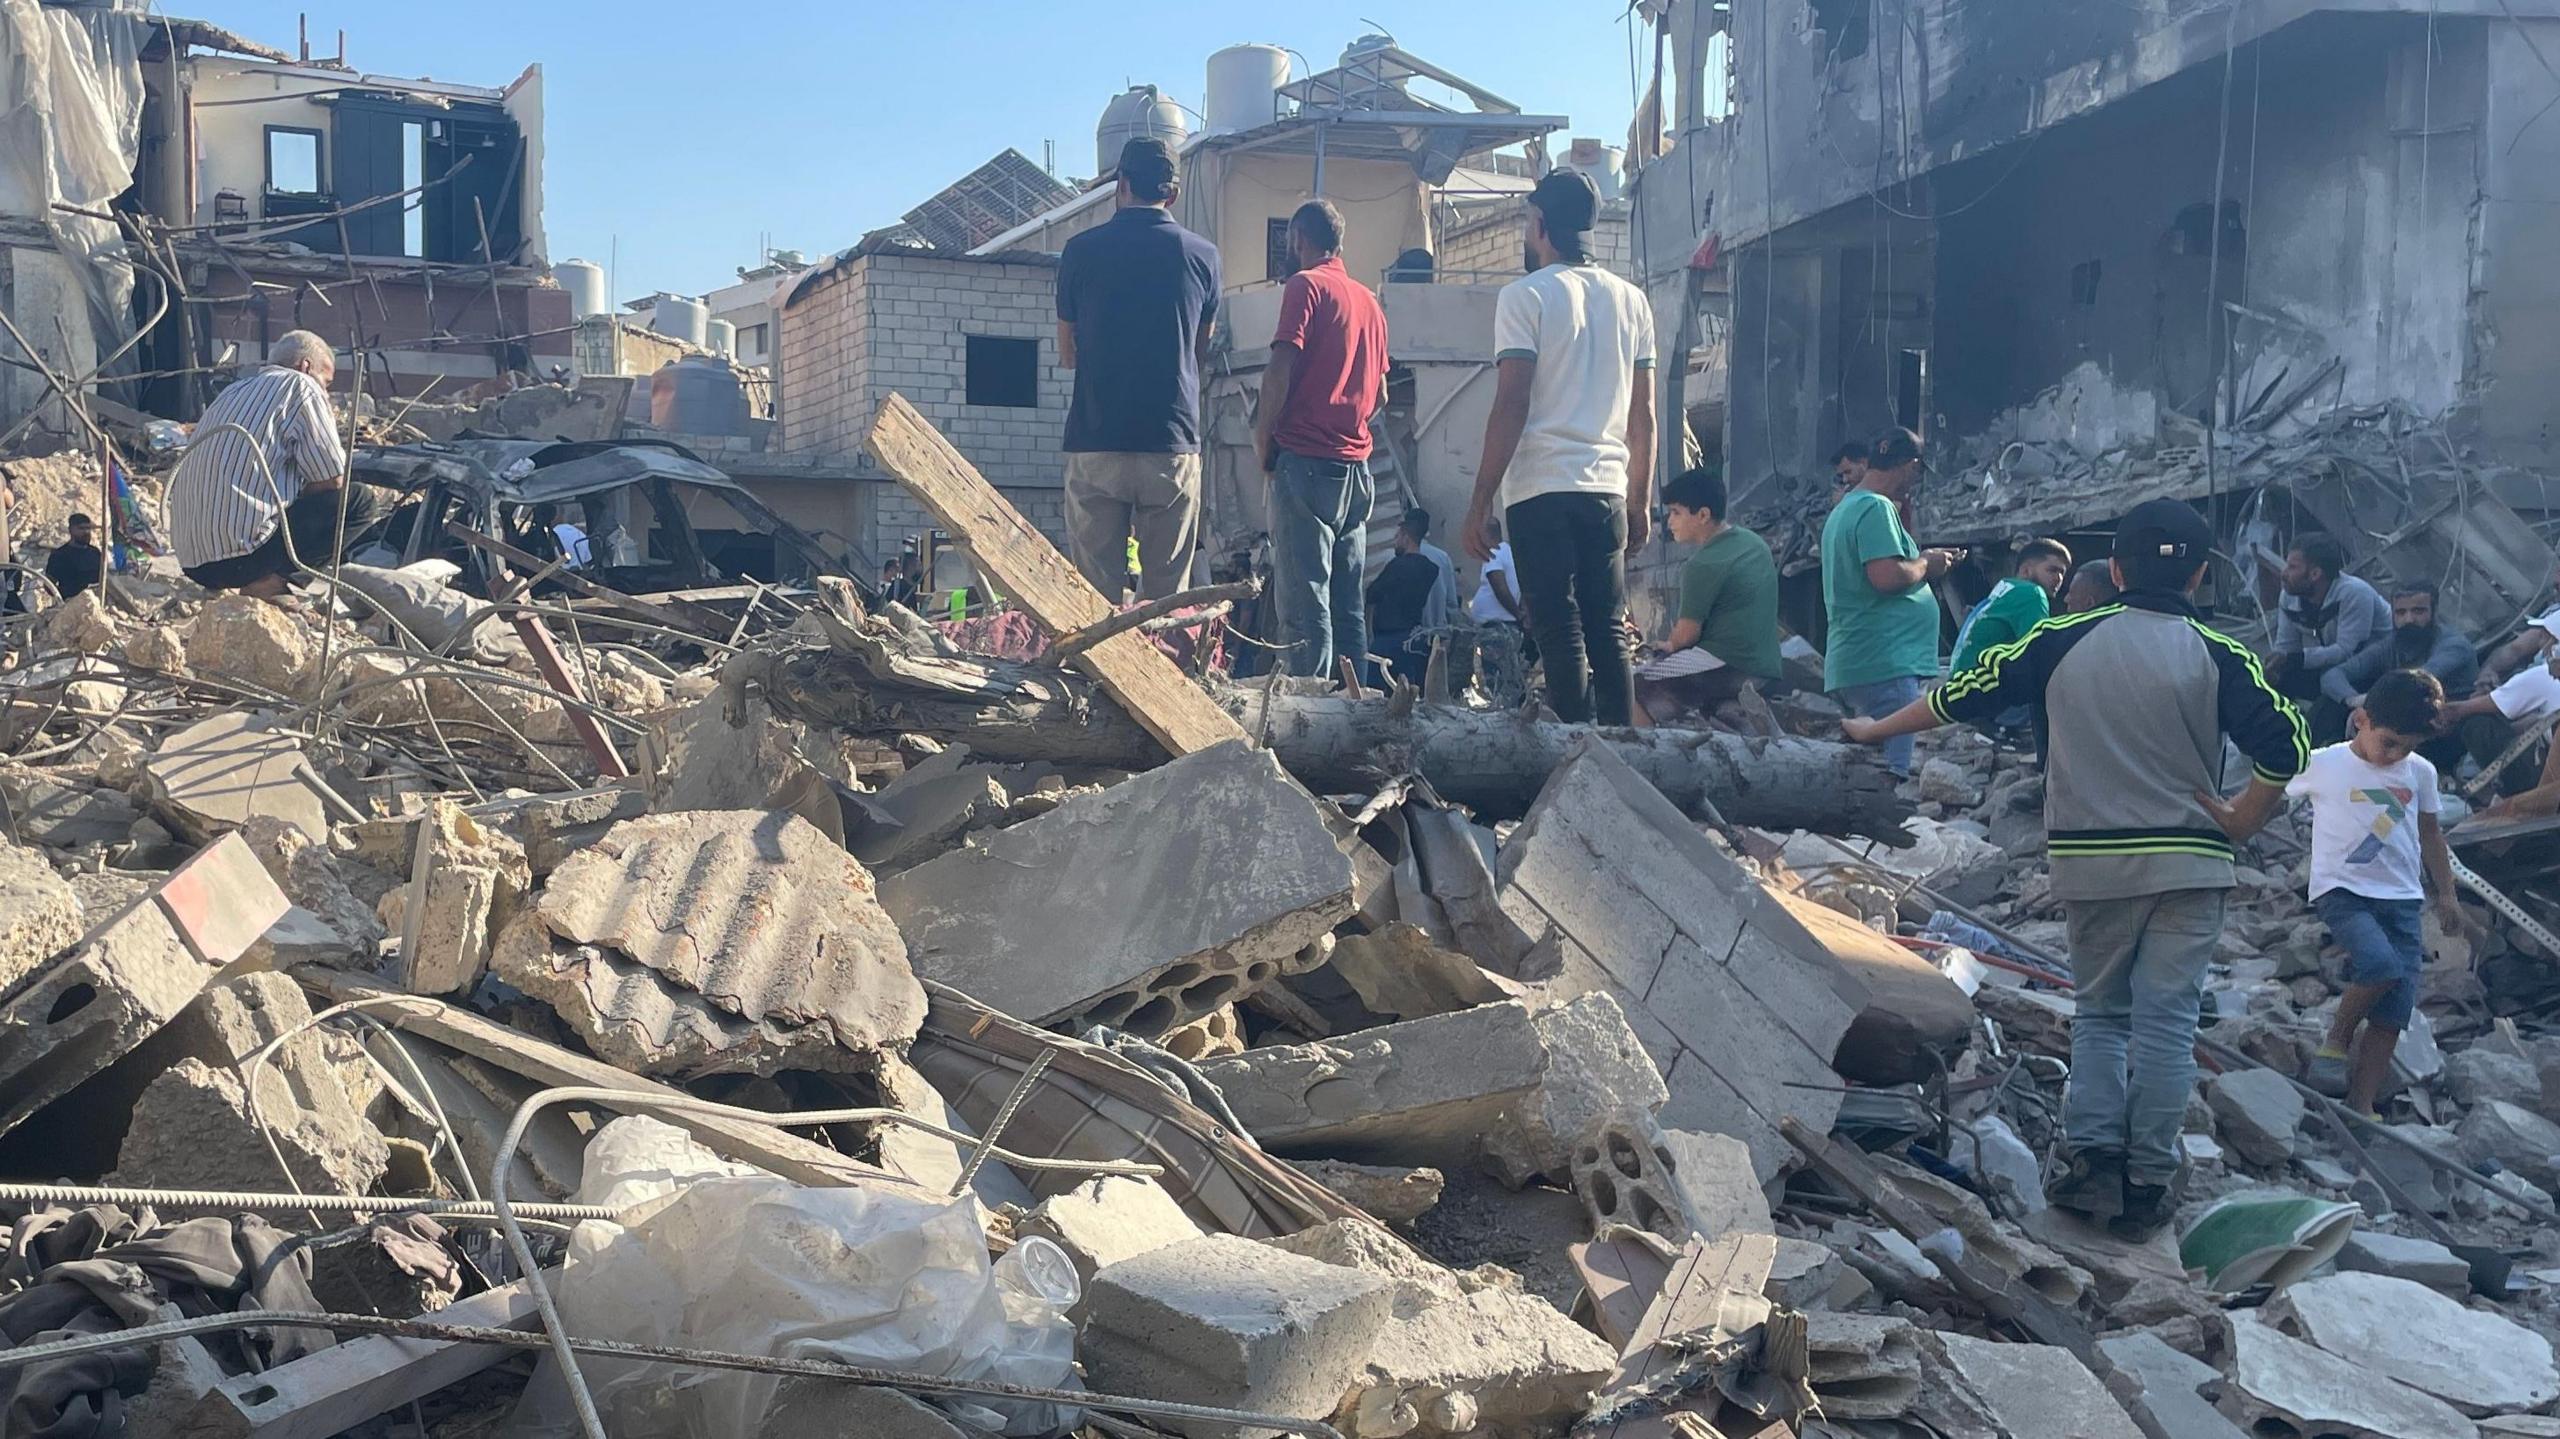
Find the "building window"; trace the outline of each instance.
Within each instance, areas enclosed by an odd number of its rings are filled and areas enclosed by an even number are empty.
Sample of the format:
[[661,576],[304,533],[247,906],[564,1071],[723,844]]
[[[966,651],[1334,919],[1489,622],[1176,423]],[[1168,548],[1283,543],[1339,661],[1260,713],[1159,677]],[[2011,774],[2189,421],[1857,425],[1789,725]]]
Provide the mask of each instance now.
[[1035,339],[977,336],[966,337],[965,400],[968,405],[1025,408],[1038,407],[1039,342]]
[[1813,0],[1814,23],[1826,32],[1829,38],[1830,58],[1836,62],[1865,56],[1870,44],[1870,0]]
[[1284,280],[1297,272],[1289,232],[1290,220],[1285,217],[1267,219],[1266,224],[1266,280]]
[[271,193],[299,195],[318,195],[323,193],[321,174],[321,134],[318,130],[271,126],[266,128],[266,189]]
[[763,354],[768,347],[769,323],[757,323],[739,328],[737,336],[737,347],[740,354]]
[[2081,307],[2092,307],[2096,304],[2102,268],[2100,260],[2094,258],[2073,266],[2070,277],[2070,298],[2073,305]]

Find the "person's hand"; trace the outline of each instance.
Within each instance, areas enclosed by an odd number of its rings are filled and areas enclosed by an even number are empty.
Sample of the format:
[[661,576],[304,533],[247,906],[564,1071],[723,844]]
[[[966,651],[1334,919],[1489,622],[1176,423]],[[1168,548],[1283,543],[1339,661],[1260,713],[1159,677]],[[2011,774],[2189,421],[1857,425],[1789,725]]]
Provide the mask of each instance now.
[[1491,562],[1495,549],[1489,530],[1490,516],[1482,505],[1471,505],[1461,526],[1461,537],[1466,552],[1479,562]]
[[2439,924],[2447,935],[2471,939],[2482,937],[2486,929],[2451,895],[2442,895],[2435,898],[2434,905]]
[[1933,581],[1944,577],[1953,566],[1964,558],[1966,551],[1959,548],[1933,548],[1922,551],[1926,579]]
[[1278,453],[1276,443],[1265,438],[1258,446],[1259,456],[1262,469],[1266,475],[1276,474]]
[[1850,715],[1841,721],[1841,728],[1845,740],[1851,744],[1870,745],[1880,742],[1878,733],[1882,721]]
[[1637,554],[1650,537],[1650,516],[1646,508],[1638,507],[1629,507],[1626,518],[1627,534],[1625,553],[1630,556]]

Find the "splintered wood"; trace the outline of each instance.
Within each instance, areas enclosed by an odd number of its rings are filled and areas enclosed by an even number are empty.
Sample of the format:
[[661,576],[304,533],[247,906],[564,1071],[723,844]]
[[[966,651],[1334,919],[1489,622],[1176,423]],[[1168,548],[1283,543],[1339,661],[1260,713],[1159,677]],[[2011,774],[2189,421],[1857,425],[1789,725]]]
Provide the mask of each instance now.
[[[868,435],[867,448],[877,463],[904,484],[962,544],[994,585],[1056,639],[1110,616],[1111,604],[902,396],[892,393],[881,406]],[[1142,634],[1125,630],[1073,656],[1070,662],[1092,676],[1176,757],[1229,740],[1250,739],[1237,723]]]

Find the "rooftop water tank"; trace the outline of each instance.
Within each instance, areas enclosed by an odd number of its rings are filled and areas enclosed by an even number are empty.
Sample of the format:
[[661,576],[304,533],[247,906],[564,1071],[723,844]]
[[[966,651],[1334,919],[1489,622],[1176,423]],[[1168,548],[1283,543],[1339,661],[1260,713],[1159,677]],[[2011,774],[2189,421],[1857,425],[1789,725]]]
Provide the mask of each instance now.
[[1341,54],[1340,63],[1345,66],[1349,66],[1362,57],[1383,50],[1395,48],[1396,42],[1393,36],[1382,32],[1372,32],[1360,36],[1345,47]]
[[1286,50],[1266,44],[1246,44],[1223,48],[1208,57],[1205,120],[1211,133],[1235,133],[1269,125],[1277,116],[1277,91],[1290,81],[1290,58]]
[[730,363],[710,356],[691,355],[656,370],[650,381],[650,424],[659,430],[686,435],[730,435],[744,432],[747,412],[743,390]]
[[737,329],[733,322],[715,317],[708,320],[706,327],[706,347],[716,354],[734,359],[736,354]]
[[697,347],[706,346],[709,311],[702,302],[669,295],[658,297],[653,309],[651,327],[655,332],[671,336]]
[[1108,103],[1097,127],[1097,174],[1111,173],[1117,166],[1121,152],[1128,141],[1147,136],[1162,137],[1179,153],[1187,133],[1187,123],[1180,107],[1153,85],[1139,85],[1124,92]]
[[572,259],[557,263],[553,269],[554,276],[568,294],[572,306],[573,318],[581,320],[609,310],[606,273],[602,266],[590,261]]

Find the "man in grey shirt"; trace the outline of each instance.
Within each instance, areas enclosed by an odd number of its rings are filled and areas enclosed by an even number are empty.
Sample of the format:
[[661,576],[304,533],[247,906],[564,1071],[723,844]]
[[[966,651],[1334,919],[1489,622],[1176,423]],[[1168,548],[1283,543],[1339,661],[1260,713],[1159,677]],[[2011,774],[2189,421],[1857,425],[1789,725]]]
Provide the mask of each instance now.
[[[2280,579],[2284,595],[2276,618],[2270,676],[2279,690],[2290,698],[2315,704],[2322,698],[2327,675],[2378,638],[2388,637],[2392,629],[2392,607],[2371,584],[2346,572],[2347,558],[2343,546],[2330,535],[2315,533],[2300,536],[2289,553]],[[2311,717],[2313,742],[2324,745],[2344,737],[2346,713],[2342,706],[2318,706]]]

